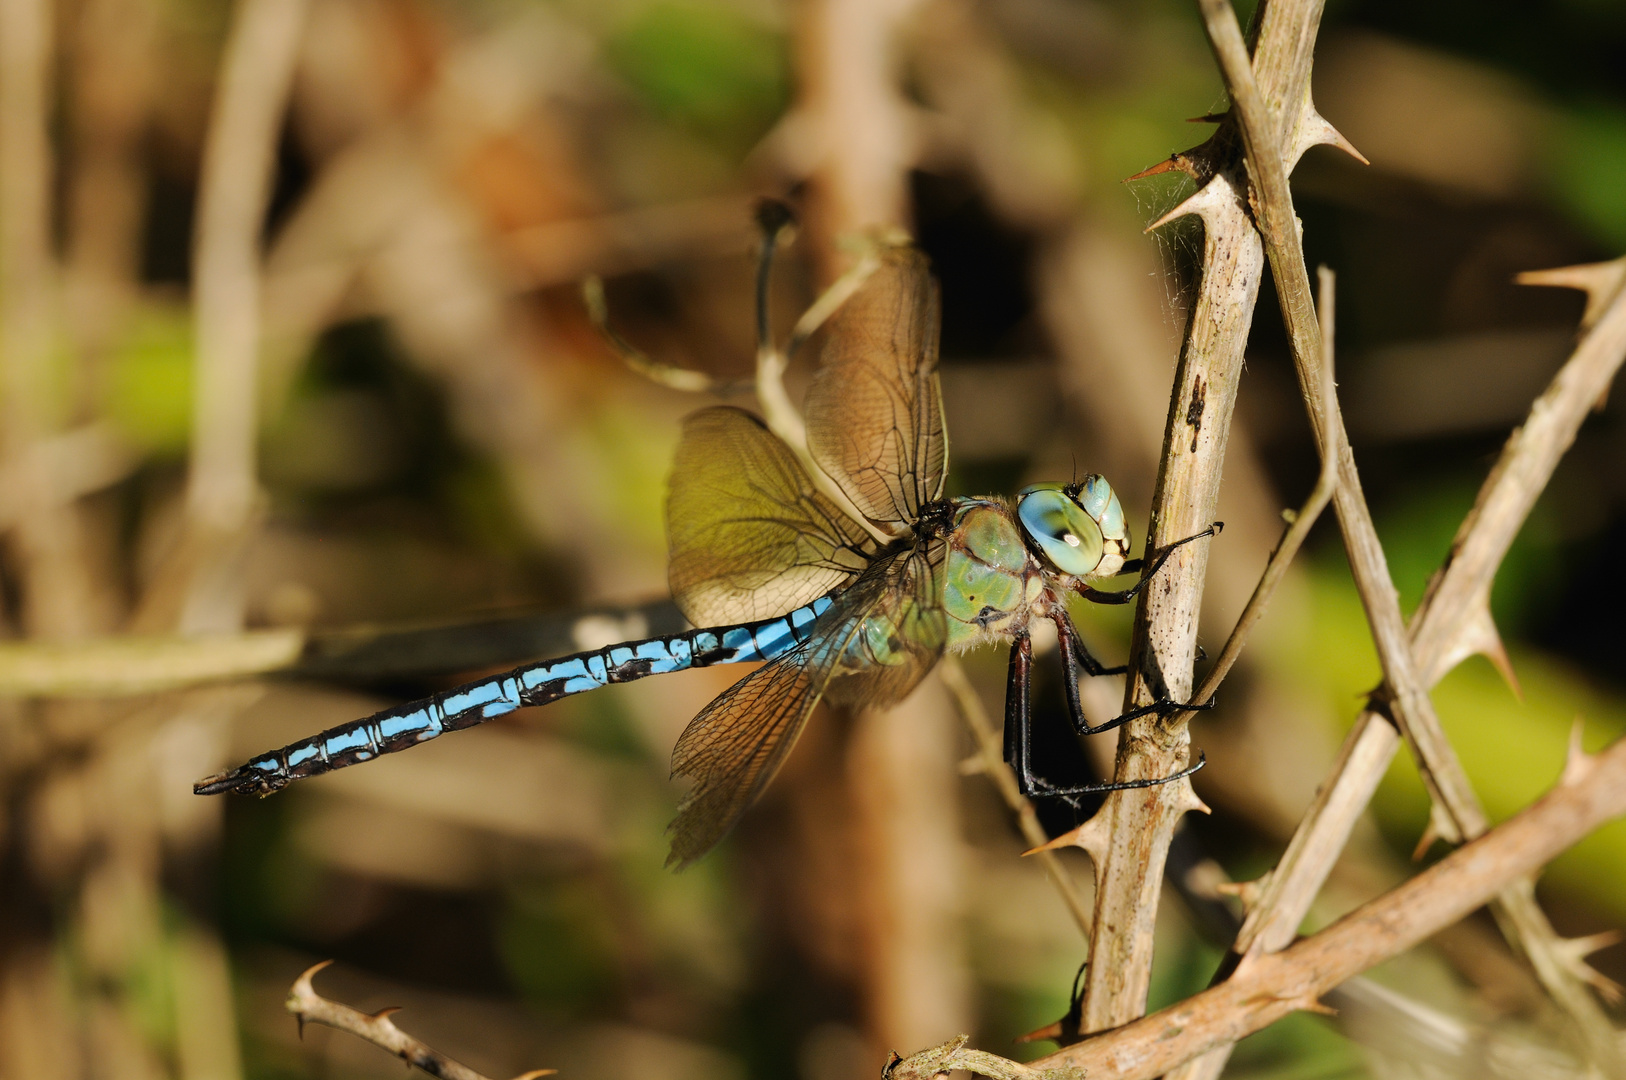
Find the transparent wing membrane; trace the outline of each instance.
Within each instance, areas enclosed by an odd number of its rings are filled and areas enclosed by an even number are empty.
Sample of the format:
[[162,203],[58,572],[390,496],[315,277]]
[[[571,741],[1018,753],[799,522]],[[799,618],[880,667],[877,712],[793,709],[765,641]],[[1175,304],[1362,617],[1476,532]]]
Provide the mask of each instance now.
[[916,520],[922,507],[941,496],[947,467],[947,448],[938,373],[939,297],[925,257],[913,248],[891,248],[884,254],[881,266],[830,320],[821,367],[806,398],[809,452],[871,521],[899,535]]
[[831,686],[829,695],[834,702],[853,707],[879,707],[893,705],[905,697],[940,658],[947,639],[947,619],[942,607],[943,571],[947,553],[947,542],[932,541],[886,563],[878,564],[860,585],[874,593],[865,619],[844,650],[840,677]]
[[874,545],[866,531],[817,490],[796,456],[753,415],[737,408],[714,406],[686,418],[671,479],[666,515],[670,549],[669,580],[675,601],[694,625],[705,626],[765,618],[791,611],[855,577],[870,563],[866,548]]
[[900,699],[919,682],[940,655],[946,635],[945,620],[931,590],[940,571],[941,553],[925,549],[909,548],[879,559],[818,618],[807,641],[744,678],[709,704],[686,728],[674,749],[672,775],[694,779],[672,826],[669,865],[685,865],[713,848],[778,772],[820,698],[829,690],[844,704],[883,704]]

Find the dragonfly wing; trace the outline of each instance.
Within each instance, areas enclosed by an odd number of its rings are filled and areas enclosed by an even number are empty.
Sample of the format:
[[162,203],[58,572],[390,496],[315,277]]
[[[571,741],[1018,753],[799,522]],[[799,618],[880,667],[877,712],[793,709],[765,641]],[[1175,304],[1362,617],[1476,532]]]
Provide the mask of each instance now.
[[888,248],[880,266],[830,320],[821,366],[805,399],[809,449],[815,461],[840,485],[861,512],[883,527],[913,524],[922,506],[942,496],[947,467],[947,447],[938,374],[939,294],[924,255],[914,248]]
[[689,723],[673,751],[672,775],[690,777],[695,781],[681,802],[678,815],[669,828],[672,846],[666,865],[682,867],[705,854],[720,841],[778,771],[798,737],[830,677],[829,665],[810,664],[805,646],[760,667],[713,701]]
[[711,626],[769,618],[794,610],[853,578],[869,564],[867,532],[818,491],[795,455],[752,414],[732,407],[712,407],[686,418],[671,478],[667,510],[670,585],[675,602],[695,626]]
[[880,579],[875,599],[858,632],[852,638],[842,662],[840,675],[829,688],[828,696],[836,703],[852,707],[886,707],[901,701],[938,661],[947,641],[947,619],[941,605],[947,542],[939,540],[920,546],[888,564],[877,566],[872,576]]
[[899,699],[923,677],[941,653],[946,632],[943,610],[932,600],[933,570],[926,552],[907,549],[877,560],[819,619],[806,643],[751,673],[709,704],[687,727],[674,748],[672,774],[694,779],[671,826],[672,846],[667,865],[686,865],[714,847],[778,772],[820,698],[834,685],[843,701],[877,703]]

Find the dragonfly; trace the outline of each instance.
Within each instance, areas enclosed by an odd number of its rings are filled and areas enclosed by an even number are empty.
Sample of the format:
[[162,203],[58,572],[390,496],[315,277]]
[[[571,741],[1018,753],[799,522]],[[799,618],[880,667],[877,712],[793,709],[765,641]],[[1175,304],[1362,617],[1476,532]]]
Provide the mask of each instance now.
[[[669,865],[683,867],[714,847],[774,778],[820,700],[855,708],[894,705],[916,687],[944,653],[1000,642],[1010,646],[1005,715],[1005,755],[1025,796],[1066,798],[1164,783],[1195,773],[1204,760],[1168,777],[1058,786],[1036,775],[1031,757],[1033,629],[1047,621],[1056,627],[1069,719],[1078,735],[1100,734],[1136,718],[1190,708],[1163,699],[1091,725],[1080,702],[1080,677],[1117,673],[1090,654],[1067,611],[1069,595],[1107,604],[1128,604],[1178,546],[1217,533],[1222,523],[1163,548],[1150,563],[1130,557],[1130,535],[1119,498],[1102,476],[1030,486],[1015,496],[945,497],[949,454],[939,376],[940,297],[925,256],[910,245],[883,249],[875,269],[829,319],[822,360],[804,399],[805,442],[794,447],[749,410],[718,404],[685,419],[670,479],[666,510],[671,595],[693,629],[529,664],[367,716],[268,752],[194,785],[197,794],[269,794],[299,779],[366,762],[527,707],[645,677],[722,664],[761,663],[699,712],[675,743],[671,774],[692,781],[671,824]],[[1101,588],[1105,580],[1139,570],[1141,580],[1120,592]]]

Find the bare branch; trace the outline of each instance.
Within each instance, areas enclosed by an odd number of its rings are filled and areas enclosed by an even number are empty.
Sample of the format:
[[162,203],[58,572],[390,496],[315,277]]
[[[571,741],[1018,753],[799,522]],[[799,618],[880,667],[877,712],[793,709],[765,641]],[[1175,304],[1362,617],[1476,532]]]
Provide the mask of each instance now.
[[1296,1010],[1318,1007],[1318,998],[1351,977],[1418,944],[1437,931],[1456,922],[1515,882],[1528,876],[1597,827],[1626,813],[1626,740],[1618,740],[1598,756],[1574,760],[1556,787],[1535,804],[1390,892],[1366,904],[1324,930],[1278,953],[1249,957],[1230,980],[1160,1012],[1033,1062],[1036,1067],[1074,1065],[1116,1080],[1150,1080],[1199,1055],[1258,1030]]
[[[449,1058],[399,1030],[388,1017],[399,1009],[390,1006],[370,1015],[321,997],[312,986],[313,975],[334,963],[329,960],[317,964],[303,972],[293,985],[285,1004],[288,1011],[298,1019],[302,1032],[305,1022],[317,1023],[353,1034],[388,1051],[409,1064],[443,1080],[488,1080],[483,1075]],[[555,1069],[538,1069],[521,1074],[513,1080],[530,1080],[557,1073]]]
[[[1322,404],[1323,414],[1321,452],[1322,467],[1316,484],[1302,507],[1293,515],[1289,528],[1273,553],[1254,591],[1211,669],[1192,700],[1196,705],[1209,702],[1239,657],[1252,629],[1263,616],[1271,596],[1332,496],[1338,480],[1336,451],[1331,432],[1335,429],[1326,414],[1336,407],[1333,349],[1334,289],[1332,272],[1324,267],[1320,270],[1321,280],[1319,316],[1322,324]],[[1193,713],[1186,712],[1180,718],[1189,718]]]
[[1485,652],[1502,666],[1506,658],[1489,617],[1489,590],[1496,571],[1561,457],[1570,448],[1585,417],[1606,394],[1626,354],[1626,257],[1609,262],[1521,274],[1518,279],[1523,284],[1577,288],[1587,292],[1588,301],[1582,336],[1565,365],[1533,406],[1524,424],[1513,433],[1458,531],[1443,567],[1432,579],[1409,627],[1418,666],[1431,685],[1472,652]]
[[69,697],[112,697],[134,695],[256,675],[288,667],[300,658],[306,636],[298,629],[274,629],[227,635],[159,637],[125,636],[64,642],[0,642],[0,698],[44,696]]
[[[1488,821],[1428,699],[1427,687],[1433,683],[1419,673],[1384,555],[1363,496],[1353,457],[1340,422],[1335,433],[1341,478],[1336,503],[1352,567],[1385,674],[1385,685],[1374,705],[1391,713],[1412,745],[1433,800],[1430,834],[1458,840],[1483,834]],[[1258,90],[1235,17],[1227,0],[1201,0],[1207,30],[1238,116],[1255,188],[1256,218],[1274,274],[1302,391],[1308,403],[1317,404],[1320,389],[1314,376],[1322,348],[1320,327],[1307,315],[1310,293],[1297,224],[1273,122]],[[1544,984],[1576,1024],[1591,1058],[1617,1075],[1626,1075],[1626,1064],[1608,1020],[1571,969],[1555,955],[1557,938],[1533,901],[1533,891],[1521,884],[1499,898],[1496,906],[1506,931],[1531,958]],[[1362,792],[1361,806],[1377,779],[1363,776],[1350,786]],[[1363,717],[1360,738],[1381,740]],[[1361,758],[1370,763],[1386,757],[1380,749]],[[1313,407],[1310,415],[1320,425],[1324,407]],[[1348,830],[1336,837],[1340,849]],[[1539,485],[1527,494],[1532,503]]]
[[931,1080],[961,1070],[988,1077],[992,1080],[1084,1080],[1084,1071],[1067,1065],[1046,1069],[1038,1069],[985,1052],[966,1048],[970,1036],[960,1035],[939,1046],[922,1051],[905,1058],[895,1052],[882,1071],[882,1080]]
[[[1201,530],[1213,520],[1243,355],[1263,269],[1261,243],[1239,194],[1247,189],[1234,130],[1225,124],[1189,165],[1203,187],[1164,220],[1197,213],[1204,224],[1203,280],[1188,324],[1165,429],[1162,458],[1146,543],[1150,551]],[[1201,805],[1186,780],[1110,796],[1097,816],[1108,839],[1097,872],[1095,926],[1116,929],[1093,937],[1081,1029],[1094,1032],[1127,1023],[1144,1011],[1149,979],[1155,917],[1169,841],[1180,815]],[[1160,573],[1159,587],[1146,593],[1135,623],[1125,707],[1189,699],[1208,543],[1182,546]],[[1259,76],[1297,132],[1308,115],[1311,56],[1322,5],[1319,0],[1277,0],[1266,7],[1259,38]],[[1151,717],[1125,725],[1115,776],[1120,781],[1168,776],[1186,766],[1189,758],[1188,728]]]

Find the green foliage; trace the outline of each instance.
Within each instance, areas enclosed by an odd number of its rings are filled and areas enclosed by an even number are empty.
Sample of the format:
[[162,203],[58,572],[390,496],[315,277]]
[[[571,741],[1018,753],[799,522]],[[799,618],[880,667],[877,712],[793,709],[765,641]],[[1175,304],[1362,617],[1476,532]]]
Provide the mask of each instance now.
[[760,136],[784,107],[789,89],[787,48],[782,38],[736,12],[720,5],[662,2],[647,6],[609,37],[604,46],[611,65],[658,113],[714,141],[742,149]]
[[[1483,477],[1464,475],[1437,480],[1413,490],[1379,513],[1378,526],[1390,572],[1408,618],[1421,600],[1429,579],[1445,560],[1461,522],[1472,507]],[[1492,611],[1503,634],[1514,637],[1538,610],[1544,596],[1560,588],[1566,574],[1559,550],[1564,506],[1549,492],[1540,499],[1503,560],[1492,587]]]
[[497,946],[506,967],[519,990],[527,999],[567,1013],[601,1009],[616,988],[621,931],[614,923],[611,906],[606,904],[594,879],[582,876],[568,876],[513,889],[499,928]]
[[190,318],[183,307],[148,305],[139,310],[122,339],[116,343],[108,362],[103,391],[103,407],[108,417],[133,444],[158,457],[174,457],[184,453],[190,437],[193,347]]
[[1616,250],[1626,245],[1626,198],[1622,194],[1621,177],[1626,174],[1626,109],[1614,102],[1596,102],[1571,111],[1551,132],[1548,181],[1559,204],[1571,217],[1605,246]]

